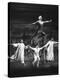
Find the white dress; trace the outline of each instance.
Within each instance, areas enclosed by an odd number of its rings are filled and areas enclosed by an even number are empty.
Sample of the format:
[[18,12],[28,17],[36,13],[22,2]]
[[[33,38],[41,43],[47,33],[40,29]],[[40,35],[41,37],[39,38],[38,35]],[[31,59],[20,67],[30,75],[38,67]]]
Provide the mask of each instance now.
[[19,43],[18,47],[19,45],[19,49],[18,58],[18,60],[21,60],[21,63],[24,63],[24,50],[25,46],[24,43]]
[[[54,60],[54,51],[53,50],[55,50],[53,49],[54,41],[49,41],[46,45],[47,46],[49,47],[47,48],[47,55],[46,58],[48,61],[53,61]],[[49,46],[48,46],[49,45]]]
[[17,60],[20,60],[22,64],[23,62],[24,64],[24,50],[25,46],[24,43],[16,43],[18,44],[13,44],[14,47],[17,47],[17,49],[15,53],[15,54],[10,57],[11,59],[15,59],[17,56]]
[[17,57],[18,50],[18,43],[13,43],[13,46],[16,47],[17,47],[16,52],[15,50],[15,54],[14,54],[10,57],[8,58],[12,59],[16,59]]

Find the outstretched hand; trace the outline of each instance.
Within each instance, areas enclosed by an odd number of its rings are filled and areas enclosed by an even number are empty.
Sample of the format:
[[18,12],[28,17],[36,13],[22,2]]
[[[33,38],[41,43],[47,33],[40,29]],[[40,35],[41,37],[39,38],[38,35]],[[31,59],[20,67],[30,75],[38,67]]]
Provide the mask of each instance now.
[[36,23],[31,23],[34,24]]
[[30,48],[30,45],[28,45],[28,48]]
[[26,48],[29,48],[31,46],[27,45]]

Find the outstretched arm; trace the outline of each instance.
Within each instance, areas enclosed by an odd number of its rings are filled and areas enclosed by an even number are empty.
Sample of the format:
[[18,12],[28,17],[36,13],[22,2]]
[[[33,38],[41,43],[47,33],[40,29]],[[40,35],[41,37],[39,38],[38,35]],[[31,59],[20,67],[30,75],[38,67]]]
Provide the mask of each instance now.
[[51,43],[49,41],[42,47],[46,47]]
[[40,48],[38,49],[40,50],[42,49],[46,46],[44,46]]
[[39,21],[37,21],[31,24],[35,24]]
[[43,47],[39,48],[39,51],[42,49],[46,46],[48,45],[44,45]]
[[54,40],[54,44],[60,43],[55,41]]
[[30,46],[28,47],[31,48],[33,50],[34,50],[36,49]]
[[53,21],[51,20],[47,21],[43,21],[43,23],[48,23]]
[[12,45],[15,47],[19,46],[18,45],[18,43],[13,43]]

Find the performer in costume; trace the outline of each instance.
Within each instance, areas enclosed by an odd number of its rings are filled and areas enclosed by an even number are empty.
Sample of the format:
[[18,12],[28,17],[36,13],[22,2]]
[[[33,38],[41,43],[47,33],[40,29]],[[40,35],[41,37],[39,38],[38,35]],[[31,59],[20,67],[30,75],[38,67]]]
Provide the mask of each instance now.
[[46,60],[49,61],[54,61],[54,47],[53,49],[54,44],[57,44],[59,42],[53,41],[53,38],[50,39],[52,40],[49,40],[45,46],[47,51],[47,53]]
[[40,56],[39,55],[39,51],[43,49],[43,47],[39,48],[38,44],[35,48],[34,48],[30,46],[28,47],[31,48],[35,53],[34,52],[34,57],[33,66],[37,60],[37,67],[39,67]]
[[18,43],[14,44],[16,43],[12,44],[14,47],[17,47],[17,49],[15,53],[15,54],[10,57],[11,59],[13,59],[11,58],[16,59],[17,56],[17,60],[20,60],[23,65],[24,63],[24,49],[28,48],[28,46],[25,46],[24,42],[23,44],[23,40],[21,40],[21,43]]
[[37,21],[31,24],[34,24],[39,23],[41,27],[40,31],[41,30],[43,30],[43,26],[45,22],[46,23],[52,22],[52,20],[42,21],[42,16],[39,16]]

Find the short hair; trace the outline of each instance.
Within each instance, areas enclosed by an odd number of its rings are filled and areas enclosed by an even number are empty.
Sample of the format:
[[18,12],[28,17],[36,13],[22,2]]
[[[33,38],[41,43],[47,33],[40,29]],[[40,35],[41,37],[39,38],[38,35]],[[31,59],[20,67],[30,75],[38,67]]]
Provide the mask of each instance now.
[[21,39],[21,42],[23,42],[23,39]]
[[37,18],[42,20],[42,16],[40,16]]
[[53,41],[54,39],[52,36],[51,40]]

